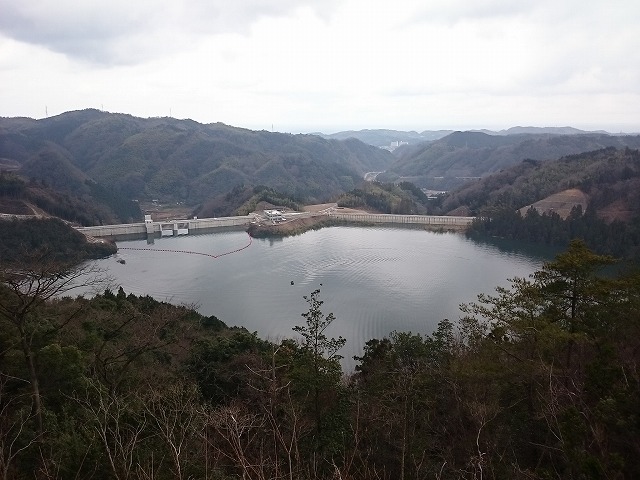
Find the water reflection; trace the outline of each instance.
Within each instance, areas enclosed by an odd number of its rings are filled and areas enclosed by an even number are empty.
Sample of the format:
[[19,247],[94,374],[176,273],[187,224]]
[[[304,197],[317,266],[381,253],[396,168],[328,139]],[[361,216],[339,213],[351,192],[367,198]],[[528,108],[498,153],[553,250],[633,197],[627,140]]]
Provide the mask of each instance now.
[[539,260],[542,262],[553,259],[556,255],[566,249],[559,247],[522,242],[496,237],[492,237],[480,235],[474,235],[466,237],[477,244],[499,249],[502,252],[508,254],[523,255],[530,258]]

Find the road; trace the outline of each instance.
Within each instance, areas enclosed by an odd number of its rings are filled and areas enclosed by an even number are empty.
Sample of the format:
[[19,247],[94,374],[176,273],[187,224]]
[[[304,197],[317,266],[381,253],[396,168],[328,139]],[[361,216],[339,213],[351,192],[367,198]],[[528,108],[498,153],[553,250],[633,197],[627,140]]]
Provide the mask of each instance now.
[[385,172],[379,171],[381,172],[369,172],[365,173],[364,178],[365,181],[375,181],[378,175]]

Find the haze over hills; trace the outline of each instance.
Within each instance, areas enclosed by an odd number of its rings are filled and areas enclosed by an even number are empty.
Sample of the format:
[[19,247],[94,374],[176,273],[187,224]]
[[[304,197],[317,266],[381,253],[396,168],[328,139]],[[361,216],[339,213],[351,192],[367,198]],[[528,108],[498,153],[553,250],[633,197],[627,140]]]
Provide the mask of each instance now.
[[328,139],[344,140],[350,138],[354,138],[371,145],[383,148],[390,147],[393,143],[397,143],[401,142],[411,144],[434,141],[453,133],[453,130],[426,130],[420,133],[413,131],[403,131],[383,129],[366,129],[357,131],[343,131],[330,134],[315,132],[312,134]]
[[[329,139],[340,139],[355,138],[365,143],[383,148],[391,147],[395,144],[405,144],[412,145],[424,142],[432,142],[440,139],[457,131],[444,129],[436,130],[425,130],[421,132],[383,129],[365,129],[357,131],[351,130],[338,132],[330,134],[315,132],[313,134]],[[563,135],[600,134],[609,135],[610,133],[603,130],[587,131],[568,126],[562,127],[550,127],[517,126],[497,131],[486,129],[472,129],[467,131],[484,133],[490,135],[544,134]]]
[[455,132],[447,136],[433,142],[404,147],[395,163],[377,178],[381,181],[411,181],[420,187],[438,190],[448,190],[457,187],[474,178],[479,178],[528,159],[535,160],[557,159],[563,156],[602,149],[607,147],[626,148],[640,148],[640,135],[618,136],[593,133],[585,133],[577,135],[539,134],[522,133],[502,135],[491,135],[480,132]]

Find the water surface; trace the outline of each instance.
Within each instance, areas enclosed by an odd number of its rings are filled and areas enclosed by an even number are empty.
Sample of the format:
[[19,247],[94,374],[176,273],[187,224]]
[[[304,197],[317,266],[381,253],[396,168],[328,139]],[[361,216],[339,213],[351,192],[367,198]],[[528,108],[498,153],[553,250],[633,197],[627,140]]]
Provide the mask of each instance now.
[[515,276],[526,277],[541,266],[542,258],[473,241],[459,234],[444,234],[419,230],[377,227],[331,227],[277,240],[250,239],[244,231],[228,231],[210,234],[156,239],[152,246],[143,240],[118,242],[119,252],[117,256],[99,261],[128,293],[150,296],[177,304],[193,304],[203,315],[215,315],[229,325],[242,326],[274,341],[293,336],[292,327],[304,323],[301,314],[308,309],[303,297],[320,287],[324,313],[333,312],[337,318],[327,332],[329,336],[341,335],[348,340],[343,352],[346,367],[353,367],[352,356],[361,354],[364,343],[371,338],[381,338],[394,330],[431,333],[441,319],[458,320],[460,303],[474,301],[478,293],[491,293],[497,285],[508,285],[507,279]]

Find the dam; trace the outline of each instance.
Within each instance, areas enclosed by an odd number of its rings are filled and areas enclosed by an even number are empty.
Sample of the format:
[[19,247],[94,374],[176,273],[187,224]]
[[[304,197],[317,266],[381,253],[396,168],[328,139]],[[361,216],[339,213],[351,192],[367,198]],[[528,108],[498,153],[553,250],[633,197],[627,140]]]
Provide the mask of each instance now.
[[150,215],[145,215],[145,222],[126,224],[120,224],[84,227],[77,227],[77,230],[89,236],[98,238],[105,237],[110,237],[116,239],[124,238],[132,236],[150,237],[161,236],[172,236],[183,235],[200,230],[223,227],[237,227],[249,225],[252,220],[254,220],[254,216],[239,216],[215,218],[170,220],[158,221],[152,221]]
[[[190,233],[195,233],[199,230],[212,229],[223,227],[244,227],[249,226],[251,222],[276,222],[268,214],[262,215],[255,213],[251,215],[214,218],[153,221],[150,215],[145,215],[145,222],[85,227],[77,227],[77,230],[89,236],[98,238],[105,237],[120,239],[135,236],[146,237],[151,239],[155,237],[186,235]],[[342,212],[331,209],[330,211],[316,214],[284,213],[278,218],[279,222],[291,221],[302,216],[327,216],[349,222],[377,224],[427,225],[435,227],[450,228],[465,228],[469,226],[475,217],[381,214]]]

